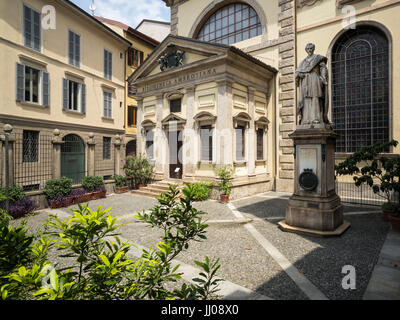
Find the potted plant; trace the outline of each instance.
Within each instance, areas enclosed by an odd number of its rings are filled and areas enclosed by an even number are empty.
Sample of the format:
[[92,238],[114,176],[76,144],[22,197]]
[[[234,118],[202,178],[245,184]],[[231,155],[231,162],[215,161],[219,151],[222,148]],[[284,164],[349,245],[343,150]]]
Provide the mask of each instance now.
[[397,210],[389,215],[389,219],[391,223],[392,227],[392,229],[400,231],[400,210]]
[[119,175],[115,175],[113,178],[115,182],[115,186],[114,189],[115,193],[119,194],[127,192],[129,190],[128,183],[128,178],[125,176]]
[[220,196],[221,202],[226,203],[230,202],[229,201],[229,196],[231,192],[232,185],[230,182],[231,178],[232,180],[232,175],[234,171],[231,165],[225,165],[224,167],[218,168],[214,166],[214,171],[217,175],[220,181],[218,185],[219,189],[221,192]]
[[58,179],[53,179],[46,181],[44,191],[46,195],[51,208],[59,208],[64,206],[68,206],[73,204],[73,198],[70,194],[72,190],[72,180],[66,177],[62,177]]
[[94,200],[107,197],[106,196],[106,191],[103,179],[101,176],[87,176],[82,179],[82,186],[87,192],[91,194],[91,200]]
[[154,166],[149,162],[147,158],[139,155],[138,157],[132,156],[127,157],[125,163],[124,167],[125,173],[128,178],[131,182],[131,187],[144,187],[151,182],[153,175],[154,170]]
[[388,220],[389,215],[398,212],[399,204],[392,203],[393,194],[399,194],[400,190],[400,157],[387,157],[382,155],[393,147],[397,146],[398,142],[394,140],[383,143],[377,143],[371,146],[365,147],[354,153],[341,163],[335,166],[336,175],[352,175],[357,187],[364,183],[372,188],[373,192],[386,200],[381,207],[383,220]]
[[73,200],[73,204],[77,204],[87,202],[91,200],[91,193],[87,193],[84,189],[80,188],[76,189],[73,189],[70,194],[71,197],[72,195]]
[[7,206],[6,205],[7,198],[9,202],[8,209],[8,214],[14,218],[18,218],[23,217],[31,213],[39,207],[36,202],[26,195],[22,187],[16,185],[9,188],[8,197],[5,196],[6,193],[4,188],[0,188],[0,210],[5,210]]

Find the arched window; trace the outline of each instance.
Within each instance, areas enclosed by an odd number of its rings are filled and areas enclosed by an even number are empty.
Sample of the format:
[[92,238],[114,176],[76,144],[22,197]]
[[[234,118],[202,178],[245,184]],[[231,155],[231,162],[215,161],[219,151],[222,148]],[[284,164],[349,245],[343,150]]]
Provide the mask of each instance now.
[[389,42],[385,34],[377,28],[370,26],[360,26],[344,33],[337,41],[332,49],[332,119],[335,125],[335,131],[340,135],[336,142],[336,152],[355,152],[361,147],[370,145],[379,142],[389,141]]
[[231,44],[251,38],[255,37],[262,34],[262,28],[259,17],[253,8],[246,4],[238,3],[234,3],[221,8],[211,15],[200,30],[197,36],[197,39],[210,42],[230,45]]

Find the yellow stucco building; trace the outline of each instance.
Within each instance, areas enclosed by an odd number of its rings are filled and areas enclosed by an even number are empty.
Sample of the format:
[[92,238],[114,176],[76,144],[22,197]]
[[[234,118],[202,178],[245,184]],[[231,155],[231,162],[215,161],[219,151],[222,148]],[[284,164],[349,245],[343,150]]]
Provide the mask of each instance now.
[[[70,177],[77,184],[86,175],[98,175],[107,178],[120,172],[123,149],[119,147],[125,132],[124,128],[125,84],[126,77],[125,58],[132,43],[94,18],[68,0],[59,0],[48,2],[41,0],[18,0],[12,1],[0,0],[0,69],[3,76],[0,79],[0,127],[11,123],[13,129],[10,139],[13,157],[10,183],[22,185],[26,190],[42,189],[46,180],[63,175]],[[1,161],[1,184],[5,184],[4,173],[4,161]],[[1,150],[1,159],[4,160],[4,144]]]
[[[126,75],[127,77],[135,71],[151,53],[159,43],[158,41],[118,21],[100,17],[95,17],[100,21],[132,43],[132,47],[128,51],[126,57]],[[137,101],[128,95],[128,83],[126,83],[126,88],[125,119],[124,121],[125,133],[126,155],[136,155],[137,115]]]
[[[181,174],[177,176],[185,181],[213,178],[214,174],[203,165],[203,158],[214,164],[222,164],[221,153],[236,170],[233,193],[234,198],[265,190],[266,186],[271,190],[293,192],[295,148],[289,134],[294,131],[298,123],[297,106],[297,90],[295,86],[295,69],[306,56],[305,47],[310,41],[316,45],[316,53],[328,57],[329,83],[329,118],[339,136],[336,145],[335,158],[338,162],[362,146],[392,139],[399,140],[400,94],[395,88],[399,85],[400,53],[400,22],[397,16],[400,12],[400,0],[289,0],[271,1],[249,0],[163,0],[171,10],[171,36],[164,40],[152,56],[129,80],[140,102],[138,119],[143,141],[138,148],[139,152],[146,153],[155,163],[159,179],[172,179],[169,141],[166,136],[168,121],[173,120],[179,124],[177,131],[194,130],[193,150],[183,149],[182,159],[177,163],[183,168],[172,168]],[[230,129],[233,146],[227,149],[217,136],[205,143],[206,136],[201,133],[202,124]],[[251,80],[257,70],[252,57],[263,63],[264,75],[263,84]],[[256,103],[265,107],[262,115],[253,112]],[[173,100],[180,100],[181,107],[176,113]],[[241,60],[240,56],[248,61],[241,68],[235,69]],[[184,145],[192,137],[187,133],[181,139]],[[225,65],[217,67],[218,60],[226,59]],[[160,70],[159,59],[164,59],[165,67]],[[233,51],[240,55],[230,62]],[[265,117],[263,127],[260,122],[260,116]],[[387,152],[399,153],[397,148]],[[206,72],[206,76],[200,76],[198,72]],[[264,135],[257,131],[264,128]],[[238,149],[242,150],[242,155],[237,154]]]

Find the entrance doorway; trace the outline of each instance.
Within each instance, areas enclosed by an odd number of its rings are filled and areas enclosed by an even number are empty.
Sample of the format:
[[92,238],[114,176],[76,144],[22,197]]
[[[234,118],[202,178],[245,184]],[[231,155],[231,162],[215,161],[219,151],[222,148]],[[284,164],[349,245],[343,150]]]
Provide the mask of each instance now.
[[183,175],[182,155],[183,137],[182,138],[183,132],[181,131],[169,131],[169,158],[170,162],[169,169],[169,174],[170,178],[175,179],[182,179]]
[[77,184],[81,183],[82,178],[86,175],[85,164],[85,147],[84,143],[80,137],[71,133],[63,138],[64,143],[61,148],[61,175],[72,179],[73,184]]

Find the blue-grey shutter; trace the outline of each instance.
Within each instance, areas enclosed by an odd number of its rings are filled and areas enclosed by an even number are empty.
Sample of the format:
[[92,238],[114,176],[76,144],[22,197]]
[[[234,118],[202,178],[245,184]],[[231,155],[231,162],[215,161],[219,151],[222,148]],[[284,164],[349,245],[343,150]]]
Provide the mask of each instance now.
[[69,80],[65,78],[64,77],[62,81],[63,83],[63,102],[62,106],[63,110],[68,110],[69,100]]
[[43,85],[42,92],[43,92],[42,99],[42,105],[48,107],[49,107],[50,103],[50,85],[49,81],[50,81],[48,72],[42,72],[42,81]]
[[76,34],[74,35],[75,39],[75,66],[79,68],[80,66],[80,36]]
[[32,24],[31,9],[25,6],[24,7],[24,45],[28,47],[32,47],[32,41],[31,43],[32,35]]
[[16,100],[19,101],[24,101],[25,87],[25,66],[22,64],[16,63]]
[[74,65],[74,37],[72,31],[69,31],[68,34],[68,53],[69,63],[70,65]]
[[108,61],[109,65],[108,70],[109,73],[108,78],[110,81],[112,78],[112,54],[113,53],[109,52],[109,56]]
[[108,75],[107,71],[108,65],[108,55],[106,50],[104,50],[104,77],[107,78],[107,73]]
[[34,42],[33,49],[40,51],[41,47],[41,14],[35,11],[31,11],[33,12],[33,30],[34,36],[33,38]]
[[81,112],[85,114],[86,112],[86,85],[82,83],[81,86]]

